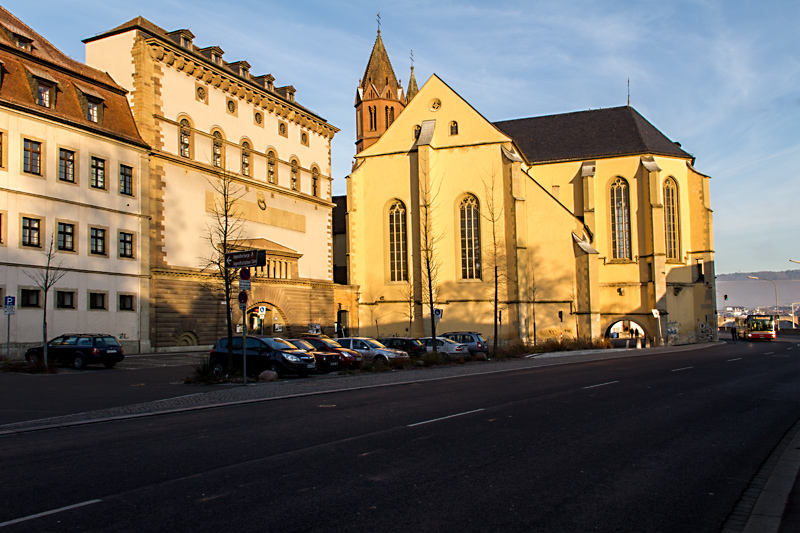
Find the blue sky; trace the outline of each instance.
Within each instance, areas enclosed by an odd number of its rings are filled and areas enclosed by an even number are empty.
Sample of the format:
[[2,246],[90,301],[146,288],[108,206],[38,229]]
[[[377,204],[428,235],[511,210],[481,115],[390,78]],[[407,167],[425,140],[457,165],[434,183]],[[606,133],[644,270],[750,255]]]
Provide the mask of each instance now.
[[168,30],[190,28],[199,46],[220,45],[228,61],[247,59],[254,74],[272,73],[278,85],[294,85],[298,101],[341,129],[333,142],[334,194],[345,194],[355,141],[354,97],[376,36],[376,13],[380,10],[382,36],[396,73],[407,88],[412,48],[417,81],[421,84],[434,72],[491,121],[626,105],[629,78],[632,106],[669,137],[697,158],[695,168],[711,177],[717,273],[794,269],[789,259],[800,259],[800,229],[795,211],[800,200],[800,45],[797,38],[800,21],[800,4],[797,0],[595,1],[396,1],[386,3],[359,1],[273,2],[242,0],[236,3],[201,0],[143,0],[117,3],[104,0],[74,0],[70,2],[5,1],[5,7],[71,57],[84,61],[83,40],[140,15]]

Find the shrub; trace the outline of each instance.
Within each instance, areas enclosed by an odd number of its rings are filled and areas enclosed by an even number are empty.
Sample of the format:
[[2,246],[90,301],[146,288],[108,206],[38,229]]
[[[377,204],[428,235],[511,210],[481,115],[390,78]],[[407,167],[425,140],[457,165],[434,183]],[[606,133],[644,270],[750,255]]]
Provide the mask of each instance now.
[[59,368],[57,361],[50,359],[47,369],[41,359],[34,362],[29,362],[23,359],[12,359],[6,360],[2,357],[0,357],[0,372],[26,373],[33,374],[51,373],[52,374],[58,373]]

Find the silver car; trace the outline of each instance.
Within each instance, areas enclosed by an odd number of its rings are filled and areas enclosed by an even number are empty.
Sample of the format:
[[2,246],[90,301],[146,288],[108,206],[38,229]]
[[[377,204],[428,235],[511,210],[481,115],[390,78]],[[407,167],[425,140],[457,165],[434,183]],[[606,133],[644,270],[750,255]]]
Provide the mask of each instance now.
[[370,338],[360,337],[339,338],[337,341],[342,347],[351,349],[363,355],[366,361],[372,361],[377,364],[401,364],[409,361],[410,357],[406,352],[386,347],[378,341]]
[[[442,353],[455,358],[462,358],[470,356],[470,353],[468,345],[463,343],[457,343],[447,338],[437,337],[436,344],[437,352]],[[429,354],[433,351],[433,341],[431,337],[427,337],[419,339],[425,346]]]

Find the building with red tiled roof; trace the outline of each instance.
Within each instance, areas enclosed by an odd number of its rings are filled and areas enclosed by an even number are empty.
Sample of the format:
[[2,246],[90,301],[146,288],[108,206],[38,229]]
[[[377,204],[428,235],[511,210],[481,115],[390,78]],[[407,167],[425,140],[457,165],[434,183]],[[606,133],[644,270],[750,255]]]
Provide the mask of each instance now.
[[[147,317],[140,312],[149,297],[148,267],[149,235],[147,229],[149,169],[148,146],[139,133],[126,97],[127,92],[107,74],[71,59],[5,9],[0,6],[0,261],[6,274],[0,281],[2,295],[15,297],[17,310],[10,341],[19,349],[42,340],[42,312],[46,307],[50,337],[69,331],[101,331],[117,335],[129,350],[149,349]],[[36,276],[52,243],[54,263],[62,266],[64,274],[46,295]]]

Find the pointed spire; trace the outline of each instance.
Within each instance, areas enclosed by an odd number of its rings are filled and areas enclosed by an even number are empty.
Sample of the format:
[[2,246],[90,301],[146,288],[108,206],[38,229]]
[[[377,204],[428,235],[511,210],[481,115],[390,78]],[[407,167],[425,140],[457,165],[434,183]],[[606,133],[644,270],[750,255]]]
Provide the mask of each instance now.
[[406,106],[419,91],[415,77],[414,72],[414,68],[412,64],[410,77],[406,99]]
[[377,36],[370,58],[360,85],[362,89],[366,89],[371,85],[375,86],[380,95],[386,86],[397,87],[397,80],[381,37],[379,29]]

